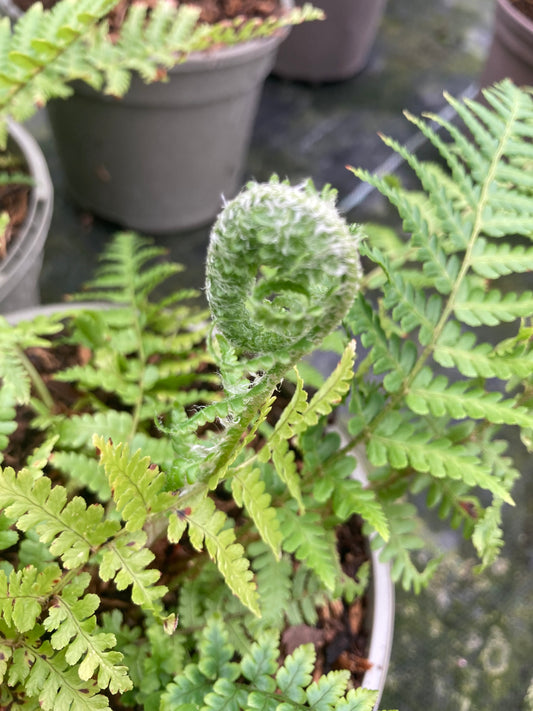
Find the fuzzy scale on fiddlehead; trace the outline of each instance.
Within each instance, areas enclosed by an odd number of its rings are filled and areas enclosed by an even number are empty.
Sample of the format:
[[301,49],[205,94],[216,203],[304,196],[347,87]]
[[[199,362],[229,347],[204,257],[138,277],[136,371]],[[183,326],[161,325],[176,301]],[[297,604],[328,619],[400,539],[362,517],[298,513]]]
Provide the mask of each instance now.
[[227,203],[213,228],[207,260],[206,288],[215,325],[239,352],[251,354],[269,354],[292,364],[321,340],[339,324],[352,302],[358,287],[361,272],[358,247],[359,233],[345,222],[335,209],[335,191],[327,187],[318,193],[309,181],[294,187],[275,178],[266,184],[251,183],[233,200]]

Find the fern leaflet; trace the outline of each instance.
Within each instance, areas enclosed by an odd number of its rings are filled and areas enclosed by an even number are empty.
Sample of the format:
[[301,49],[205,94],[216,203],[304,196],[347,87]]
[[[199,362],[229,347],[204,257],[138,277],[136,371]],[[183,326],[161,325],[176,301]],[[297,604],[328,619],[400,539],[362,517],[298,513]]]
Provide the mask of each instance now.
[[49,545],[50,551],[55,555],[61,557],[66,568],[75,568],[86,563],[92,550],[102,545],[105,541],[116,533],[119,527],[117,521],[103,520],[104,510],[100,505],[87,506],[86,502],[80,497],[75,497],[68,503],[65,487],[57,486],[52,488],[50,480],[44,476],[36,478],[30,470],[23,470],[17,475],[11,467],[0,472],[0,507],[4,508],[6,515],[17,520],[17,526],[22,532],[34,527],[41,541]]

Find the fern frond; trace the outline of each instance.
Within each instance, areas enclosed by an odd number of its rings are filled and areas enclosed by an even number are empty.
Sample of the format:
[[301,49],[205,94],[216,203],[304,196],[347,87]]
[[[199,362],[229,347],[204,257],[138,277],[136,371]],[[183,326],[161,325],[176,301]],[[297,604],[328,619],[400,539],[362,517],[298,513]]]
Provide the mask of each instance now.
[[271,550],[263,540],[251,543],[247,548],[247,553],[250,557],[252,566],[256,576],[262,618],[267,628],[281,629],[285,618],[285,614],[292,599],[292,564],[288,557],[283,556],[277,560]]
[[54,451],[50,458],[52,464],[78,486],[85,487],[90,491],[96,495],[100,502],[105,503],[111,498],[111,491],[107,477],[103,468],[95,458],[82,453],[62,451]]
[[111,693],[123,692],[131,688],[132,684],[128,677],[126,667],[117,665],[123,658],[122,654],[116,651],[109,651],[115,646],[116,640],[113,634],[97,631],[95,612],[99,606],[100,600],[96,594],[87,594],[82,597],[90,581],[90,574],[82,573],[64,587],[60,595],[54,596],[52,604],[43,623],[44,629],[51,633],[50,642],[55,650],[65,650],[65,659],[69,665],[74,666],[79,663],[78,670],[79,677],[86,681],[90,679],[97,673],[98,686],[102,689],[109,688]]
[[251,570],[243,548],[236,540],[234,528],[230,526],[227,518],[222,511],[217,510],[213,501],[200,493],[184,508],[171,515],[168,530],[168,537],[170,542],[178,542],[187,526],[191,543],[196,550],[201,551],[205,548],[211,558],[216,564],[230,589],[253,613],[259,616],[258,595]]
[[417,350],[415,344],[411,341],[400,339],[396,334],[392,334],[389,338],[383,328],[378,315],[367,300],[359,293],[345,322],[355,334],[361,334],[361,341],[364,347],[373,349],[372,359],[374,363],[374,370],[376,374],[387,373],[384,384],[389,393],[397,391],[408,376],[417,358]]
[[[183,266],[170,262],[160,262],[153,264],[153,261],[164,256],[167,252],[162,248],[152,245],[150,241],[134,233],[128,232],[122,232],[117,234],[115,238],[106,250],[96,271],[93,279],[86,283],[85,288],[91,299],[108,301],[119,304],[133,304],[146,300],[154,288],[171,276],[183,270]],[[75,297],[82,298],[81,294]]]
[[276,510],[271,504],[271,497],[265,490],[265,484],[261,477],[261,471],[251,463],[233,471],[231,479],[231,487],[234,499],[237,505],[245,508],[253,521],[263,541],[269,545],[276,558],[280,557],[282,537]]
[[162,512],[169,507],[172,497],[168,494],[163,494],[164,476],[156,466],[151,464],[149,457],[143,457],[139,449],[131,456],[128,444],[121,443],[114,445],[104,438],[96,436],[92,439],[100,454],[100,460],[104,467],[111,489],[114,502],[125,523],[125,531],[138,531],[143,527],[149,515]]
[[61,330],[60,315],[48,318],[41,316],[31,321],[22,321],[12,326],[4,317],[0,317],[0,377],[2,381],[2,398],[10,397],[20,404],[29,402],[33,371],[29,362],[24,353],[25,349],[33,347],[47,347],[49,343],[48,336],[53,335]]
[[462,480],[471,486],[479,486],[488,490],[511,504],[513,500],[496,479],[492,477],[488,468],[466,447],[453,444],[450,440],[443,437],[437,440],[433,440],[430,432],[402,419],[391,415],[384,419],[377,427],[367,445],[367,456],[374,466],[379,467],[389,463],[393,468],[401,470],[410,466],[422,473],[430,472],[433,477],[448,477],[454,480]]
[[512,292],[503,294],[497,289],[485,292],[478,288],[471,289],[463,288],[459,292],[454,309],[456,318],[470,326],[478,326],[482,325],[495,326],[500,323],[511,322],[519,318],[530,316],[533,312],[533,292],[527,291],[517,294]]
[[132,415],[124,411],[109,410],[105,412],[87,413],[58,421],[56,431],[59,436],[59,444],[64,448],[79,449],[92,447],[93,437],[95,435],[118,442],[130,440],[134,428]]
[[[34,646],[28,642],[18,650],[23,653],[19,656],[13,655],[14,662],[8,684],[12,684],[19,680],[24,682],[24,693],[31,698],[37,698],[39,707],[47,711],[101,711],[109,708],[108,700],[105,696],[101,695],[95,681],[91,680],[80,680],[76,667],[71,667],[66,660],[64,651],[55,653],[49,641],[45,641],[39,646]],[[13,672],[16,666],[18,673],[16,677]]]
[[160,599],[168,590],[164,585],[155,585],[161,574],[158,570],[148,567],[154,558],[153,553],[145,546],[147,537],[144,531],[136,531],[126,536],[120,536],[108,544],[103,552],[99,568],[99,576],[104,581],[113,580],[118,590],[123,590],[132,584],[132,601],[147,610],[158,612],[160,607]]
[[406,396],[406,403],[414,412],[420,415],[425,415],[429,413],[437,417],[448,415],[456,419],[462,419],[468,417],[475,419],[484,419],[491,423],[517,425],[524,427],[533,427],[533,415],[524,407],[518,406],[513,399],[504,399],[501,392],[489,392],[466,381],[458,381],[451,384],[445,376],[441,375],[435,376],[429,367],[422,369],[413,382],[409,392]]
[[296,434],[300,434],[310,427],[316,425],[320,417],[330,414],[334,408],[338,406],[349,390],[353,379],[353,369],[355,358],[355,340],[351,340],[346,346],[337,366],[313,396],[303,412],[303,418],[293,425]]
[[317,575],[328,590],[334,590],[341,575],[340,570],[340,564],[336,553],[334,532],[325,528],[319,514],[309,511],[300,515],[295,514],[288,508],[284,508],[280,513],[284,541],[283,546],[286,551],[294,554],[297,559],[301,561]]
[[[504,242],[498,243],[492,243],[481,237],[474,246],[472,267],[475,272],[486,279],[495,279],[506,274],[530,272],[533,268],[533,248],[522,245],[512,245]],[[507,225],[509,231],[511,226]],[[508,194],[504,197],[508,199]]]
[[402,587],[407,590],[412,589],[417,592],[427,585],[439,563],[438,559],[431,560],[422,571],[418,570],[411,558],[412,553],[423,548],[424,542],[419,533],[415,507],[411,504],[404,502],[383,502],[390,529],[390,539],[385,543],[378,535],[370,541],[372,548],[380,550],[380,559],[384,562],[391,561],[391,574],[394,582],[401,581]]
[[8,575],[0,569],[0,616],[8,626],[16,628],[19,632],[24,633],[32,629],[41,615],[44,607],[50,595],[57,585],[61,577],[61,572],[58,565],[54,563],[39,571],[33,566],[28,566],[23,570],[13,571]]
[[238,662],[229,662],[235,651],[229,643],[227,634],[221,621],[215,617],[210,621],[200,643],[200,657],[198,661],[187,666],[184,672],[167,689],[162,700],[161,711],[169,711],[176,708],[188,711],[192,708],[229,709],[236,711],[270,711],[314,709],[318,711],[372,711],[376,702],[377,692],[360,689],[347,691],[349,671],[334,671],[322,676],[319,681],[313,682],[313,671],[317,654],[312,644],[299,646],[278,668],[279,641],[276,635],[269,633],[260,635]]
[[0,472],[0,507],[4,508],[6,515],[16,520],[17,529],[25,531],[34,527],[41,541],[47,544],[53,554],[61,558],[66,568],[75,568],[85,563],[94,548],[98,548],[119,529],[116,521],[103,520],[104,510],[100,505],[87,506],[86,502],[80,497],[76,497],[67,503],[67,493],[63,486],[52,487],[49,479],[45,475],[36,479],[31,470],[23,470],[17,474],[9,467]]
[[526,377],[533,370],[533,352],[527,352],[523,353],[515,351],[502,353],[488,343],[477,344],[476,335],[471,331],[462,332],[460,324],[455,321],[450,321],[447,325],[435,346],[434,357],[437,363],[448,368],[457,368],[462,375],[472,378],[479,376],[487,378],[497,377],[506,381],[514,376]]

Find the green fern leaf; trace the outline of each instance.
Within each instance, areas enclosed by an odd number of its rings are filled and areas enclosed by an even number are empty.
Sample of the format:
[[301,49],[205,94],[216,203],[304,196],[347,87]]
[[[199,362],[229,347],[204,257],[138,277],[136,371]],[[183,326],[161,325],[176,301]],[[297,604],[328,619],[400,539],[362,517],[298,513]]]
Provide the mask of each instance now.
[[471,486],[479,486],[488,490],[508,503],[513,503],[507,491],[492,477],[488,468],[466,448],[460,445],[455,445],[448,439],[431,440],[431,434],[425,429],[416,428],[414,424],[405,421],[400,417],[391,414],[384,419],[376,429],[367,445],[367,455],[371,463],[378,468],[388,463],[395,469],[403,469],[410,466],[417,471],[425,473],[429,472],[434,477],[448,477],[454,480],[462,480]]
[[199,650],[200,660],[198,665],[199,669],[205,677],[214,681],[221,678],[233,680],[237,678],[239,671],[238,666],[231,661],[234,655],[234,650],[228,642],[227,635],[220,620],[215,617],[210,620],[206,626],[203,632]]
[[333,532],[325,529],[319,515],[309,511],[298,516],[287,508],[280,511],[284,541],[284,550],[294,554],[297,559],[305,563],[307,567],[311,569],[329,590],[334,590],[340,575],[340,568],[335,548],[335,540]]
[[195,711],[202,706],[204,698],[208,694],[212,687],[212,681],[208,679],[201,673],[196,664],[191,664],[186,667],[184,671],[177,679],[175,683],[170,686],[164,695],[162,700],[161,707],[162,711]]
[[242,659],[241,666],[242,673],[251,685],[261,691],[272,693],[275,691],[275,683],[273,677],[278,667],[277,661],[279,656],[278,639],[272,634],[266,634],[259,640],[254,642]]
[[299,704],[304,704],[306,700],[304,689],[312,682],[312,673],[316,657],[314,646],[310,644],[306,644],[300,646],[290,655],[285,659],[284,663],[279,669],[276,675],[276,679],[280,692],[290,700]]
[[376,530],[386,542],[389,537],[388,524],[381,505],[373,491],[369,488],[365,488],[361,482],[353,479],[343,479],[335,483],[332,502],[334,511],[340,520],[347,520],[351,515],[356,514],[362,516],[365,521]]
[[14,626],[21,633],[27,632],[33,628],[41,614],[46,600],[58,582],[61,576],[60,568],[55,564],[50,564],[40,572],[34,566],[28,566],[23,570],[11,572],[9,576],[2,570],[0,570],[0,613],[5,623],[9,626]]
[[159,600],[168,591],[166,587],[161,585],[155,585],[161,574],[158,570],[148,567],[154,558],[153,553],[145,546],[147,537],[144,531],[137,531],[126,536],[122,536],[109,543],[103,553],[99,568],[99,575],[104,582],[113,579],[118,590],[123,590],[132,584],[132,601],[147,610],[159,611],[160,605]]
[[51,482],[47,477],[43,476],[36,479],[31,471],[23,470],[17,475],[10,467],[0,473],[0,507],[4,508],[7,516],[17,520],[17,528],[24,531],[34,527],[41,541],[49,545],[50,551],[55,555],[61,557],[66,568],[75,568],[85,563],[94,548],[99,547],[118,530],[117,522],[103,519],[104,509],[99,505],[88,506],[81,497],[76,497],[67,503],[66,490],[60,486],[51,487]]
[[419,550],[424,546],[424,542],[419,533],[415,507],[411,504],[399,502],[385,502],[384,507],[389,522],[390,532],[389,542],[384,542],[378,535],[371,540],[372,549],[380,549],[379,558],[384,562],[391,562],[391,575],[394,582],[401,581],[402,586],[405,590],[412,589],[417,593],[425,586],[431,578],[439,562],[438,559],[431,560],[422,571],[418,570],[411,558],[411,552]]
[[100,502],[106,503],[111,497],[111,490],[104,470],[100,463],[91,456],[75,452],[54,451],[50,458],[53,466],[66,475],[79,486],[84,487],[96,495]]
[[52,632],[50,639],[52,647],[57,650],[65,649],[65,660],[73,667],[83,658],[78,668],[79,677],[87,682],[97,672],[97,683],[102,690],[109,687],[110,693],[124,692],[132,687],[132,682],[128,677],[126,667],[116,665],[124,658],[121,653],[109,650],[116,645],[114,634],[99,632],[95,633],[96,621],[94,614],[100,603],[99,596],[92,594],[82,595],[90,581],[90,574],[83,573],[63,588],[61,594],[55,596],[43,625],[48,632]]
[[95,682],[91,680],[87,681],[80,680],[76,668],[71,667],[66,660],[64,652],[54,653],[49,641],[45,641],[39,648],[33,648],[28,645],[26,649],[27,658],[31,663],[31,668],[27,677],[24,682],[25,694],[31,698],[38,697],[39,707],[47,711],[99,711],[109,708],[108,699],[99,693]]
[[252,519],[261,537],[270,547],[276,558],[280,558],[280,553],[282,538],[276,509],[271,506],[271,497],[265,490],[265,484],[261,477],[260,470],[251,463],[234,471],[231,480],[231,486],[234,499],[238,506],[244,506]]
[[59,445],[64,448],[78,449],[83,448],[92,448],[93,439],[95,435],[118,442],[128,441],[134,430],[132,414],[122,411],[109,410],[105,412],[88,413],[67,419],[60,420],[56,430],[59,437]]
[[378,701],[379,692],[360,687],[357,689],[351,689],[346,696],[346,699],[341,701],[335,708],[335,711],[374,711]]
[[362,343],[364,347],[373,349],[374,373],[379,374],[386,373],[384,381],[386,389],[390,392],[395,392],[400,388],[410,372],[417,358],[417,350],[415,344],[411,341],[403,340],[393,333],[389,339],[383,328],[378,315],[369,303],[360,294],[354,303],[346,322],[356,335],[360,335]]
[[303,412],[303,419],[294,424],[294,431],[299,434],[316,424],[321,416],[326,416],[340,403],[349,390],[353,379],[353,369],[355,358],[355,340],[351,340],[345,348],[339,364],[314,395]]
[[345,693],[350,676],[350,671],[341,670],[334,671],[322,676],[317,682],[313,682],[306,690],[307,699],[310,707],[317,711],[332,711]]
[[445,376],[435,376],[430,368],[424,368],[416,377],[406,397],[406,404],[416,413],[422,415],[430,413],[437,417],[449,415],[455,419],[462,419],[468,417],[475,419],[485,419],[493,423],[515,425],[526,427],[533,427],[533,418],[525,407],[520,407],[511,399],[503,399],[502,393],[496,392],[488,392],[480,388],[474,387],[467,381],[460,381],[450,384]]
[[[527,272],[533,270],[533,248],[522,245],[513,246],[507,243],[495,244],[480,237],[475,244],[472,256],[472,267],[475,272],[487,279],[495,279],[506,274]],[[510,231],[511,226],[507,225],[506,234]]]
[[496,501],[493,505],[487,508],[475,525],[472,537],[472,541],[481,559],[483,568],[492,563],[496,560],[504,544],[502,530],[501,526],[502,522],[501,513],[501,501]]
[[165,478],[155,465],[151,465],[149,457],[143,457],[139,449],[131,456],[129,447],[122,443],[115,445],[101,437],[95,436],[93,441],[100,453],[100,460],[104,466],[110,485],[114,502],[123,519],[126,523],[124,528],[128,531],[136,531],[142,529],[149,515],[161,512],[169,507],[172,497],[168,494],[162,493]]
[[0,550],[4,550],[16,544],[19,538],[17,532],[12,530],[12,522],[2,514],[0,514]]
[[288,556],[283,556],[277,561],[268,545],[261,540],[250,544],[247,549],[247,554],[251,557],[252,567],[256,574],[257,586],[260,600],[261,618],[267,628],[282,629],[286,613],[292,598],[292,578],[293,566]]
[[462,333],[460,325],[454,321],[450,321],[444,330],[435,347],[433,355],[436,362],[445,367],[451,368],[456,367],[462,375],[469,377],[497,377],[504,380],[508,379],[515,375],[525,377],[533,370],[533,353],[506,353],[499,355],[498,350],[488,343],[476,345],[476,335],[470,331]]
[[174,541],[177,534],[181,538],[181,525],[176,531],[176,526],[180,521],[188,525],[190,541],[196,550],[202,551],[204,546],[222,574],[229,587],[233,592],[254,614],[259,615],[258,594],[248,562],[244,555],[244,550],[240,544],[236,543],[235,531],[232,527],[228,527],[228,520],[222,511],[217,510],[212,500],[208,498],[196,499],[186,510],[180,511],[180,515],[174,516],[169,527],[169,540]]
[[494,289],[485,293],[480,289],[469,290],[465,288],[460,290],[455,306],[455,314],[458,319],[470,326],[479,326],[483,325],[494,326],[503,322],[510,322],[522,317],[526,317],[533,313],[533,292],[524,291],[519,295],[511,292],[503,295],[499,290]]

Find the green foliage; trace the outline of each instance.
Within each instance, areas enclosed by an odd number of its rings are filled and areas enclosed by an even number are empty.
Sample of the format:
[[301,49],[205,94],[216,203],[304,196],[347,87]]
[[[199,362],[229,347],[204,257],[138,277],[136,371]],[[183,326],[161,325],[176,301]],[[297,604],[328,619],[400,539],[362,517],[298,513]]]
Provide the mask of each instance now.
[[[518,331],[521,319],[532,317],[531,293],[499,278],[526,271],[531,249],[522,242],[533,237],[530,169],[531,149],[522,137],[529,134],[533,120],[532,95],[506,82],[485,92],[486,105],[473,101],[458,102],[447,96],[471,135],[469,140],[457,125],[431,115],[449,136],[446,142],[426,121],[409,116],[437,150],[445,167],[424,163],[392,139],[383,139],[412,167],[422,186],[418,193],[410,193],[399,185],[361,170],[353,171],[381,191],[398,210],[406,234],[403,242],[380,237],[365,246],[365,255],[373,264],[366,286],[354,303],[345,323],[369,352],[353,379],[348,448],[363,446],[369,461],[377,470],[371,484],[387,514],[390,537],[382,554],[393,561],[393,577],[418,589],[427,578],[428,570],[419,574],[408,553],[421,545],[414,534],[413,510],[394,500],[428,489],[428,504],[439,506],[439,513],[456,527],[460,525],[471,538],[484,564],[493,560],[501,546],[501,505],[511,503],[512,467],[500,456],[487,456],[499,426],[514,425],[524,434],[531,430],[530,384],[531,352],[524,339],[498,347],[498,325],[511,322]],[[481,503],[477,489],[487,489],[494,501],[485,508]]]
[[[425,163],[388,139],[420,178],[421,190],[412,194],[395,183],[357,171],[391,199],[403,220],[405,244],[382,235],[361,247],[371,271],[362,278],[359,266],[359,229],[349,228],[335,212],[333,191],[278,183],[251,186],[226,206],[215,227],[208,258],[208,294],[215,321],[211,332],[204,312],[188,302],[188,291],[159,296],[162,281],[179,273],[148,240],[123,232],[109,245],[85,297],[104,300],[106,308],[71,310],[66,316],[12,327],[0,322],[0,436],[8,440],[14,408],[22,403],[33,412],[32,427],[42,430],[42,441],[17,470],[7,465],[0,473],[0,545],[9,552],[0,570],[0,668],[4,681],[1,704],[22,698],[26,708],[108,708],[108,695],[119,694],[122,705],[186,709],[374,709],[374,693],[346,690],[347,674],[333,671],[312,682],[315,650],[303,645],[278,665],[279,637],[286,624],[316,624],[317,605],[340,595],[351,601],[369,574],[364,566],[355,582],[346,581],[334,539],[337,526],[357,514],[400,584],[418,591],[439,564],[425,553],[417,515],[422,500],[471,539],[484,566],[493,561],[502,547],[501,516],[517,475],[500,430],[514,426],[527,446],[532,443],[531,294],[499,278],[526,270],[529,249],[506,245],[512,235],[531,239],[530,136],[533,124],[532,96],[506,82],[486,94],[492,111],[474,101],[455,106],[473,138],[469,141],[454,124],[443,122],[451,140],[444,142],[426,123],[413,119],[437,149],[448,168]],[[47,385],[28,359],[27,347],[57,344],[81,347],[87,361],[53,376],[71,384],[77,395],[62,415],[56,412]],[[332,340],[340,365],[311,390],[295,365],[345,319]],[[346,432],[330,431],[333,415],[345,420]],[[368,474],[364,481],[352,478],[357,462]],[[504,340],[494,326],[510,323]],[[118,602],[127,612],[104,614]],[[289,373],[293,383],[277,388]]]
[[72,92],[71,81],[80,80],[96,89],[117,97],[123,96],[129,88],[132,74],[137,73],[146,83],[165,79],[168,70],[181,61],[192,51],[209,49],[272,35],[282,27],[321,17],[321,13],[308,4],[287,12],[279,18],[267,18],[263,21],[240,22],[205,25],[198,23],[199,9],[191,5],[160,2],[149,8],[148,4],[136,3],[132,5],[118,34],[110,34],[105,16],[117,4],[117,0],[61,0],[49,11],[44,11],[40,3],[33,4],[17,22],[12,32],[8,18],[3,18],[0,23],[0,139],[4,144],[7,136],[6,118],[10,116],[17,120],[25,120],[51,99],[68,97]]
[[184,711],[195,708],[248,710],[257,709],[280,711],[311,709],[318,711],[373,711],[376,699],[376,692],[360,689],[347,691],[348,671],[334,671],[322,676],[316,683],[311,680],[315,661],[315,651],[313,645],[302,645],[286,658],[282,666],[278,668],[279,642],[275,635],[265,634],[236,662],[232,661],[236,650],[229,644],[227,634],[220,619],[214,617],[205,628],[199,648],[199,661],[187,666],[182,674],[168,689],[163,698],[162,709]]

